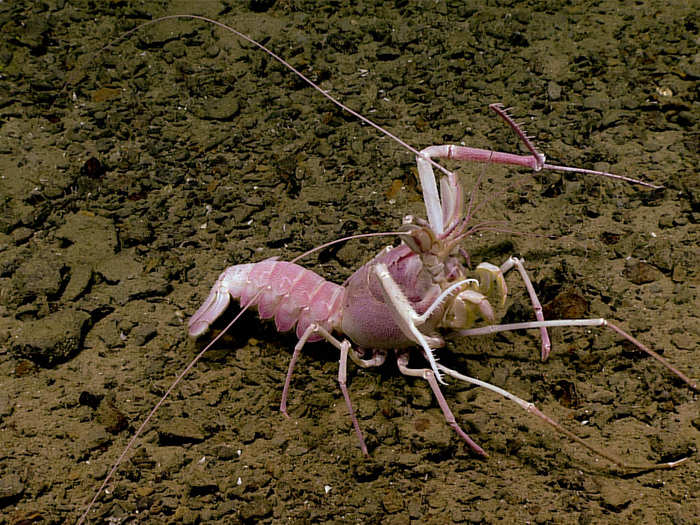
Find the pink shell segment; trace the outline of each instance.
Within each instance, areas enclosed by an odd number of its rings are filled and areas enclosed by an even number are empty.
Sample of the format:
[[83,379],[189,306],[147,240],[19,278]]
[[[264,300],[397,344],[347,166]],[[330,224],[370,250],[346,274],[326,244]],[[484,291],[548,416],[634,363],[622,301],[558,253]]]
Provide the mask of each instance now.
[[[316,322],[331,332],[340,318],[340,310],[342,309],[343,287],[327,281],[312,271],[292,263],[268,259],[252,265],[250,269],[239,274],[243,282],[231,283],[231,296],[238,299],[241,304],[245,304],[260,291],[260,295],[255,300],[253,306],[257,307],[260,317],[266,319],[274,317],[277,329],[281,332],[291,330],[296,324],[296,334],[301,337],[310,324]],[[321,336],[315,335],[309,338],[310,342],[320,340]]]

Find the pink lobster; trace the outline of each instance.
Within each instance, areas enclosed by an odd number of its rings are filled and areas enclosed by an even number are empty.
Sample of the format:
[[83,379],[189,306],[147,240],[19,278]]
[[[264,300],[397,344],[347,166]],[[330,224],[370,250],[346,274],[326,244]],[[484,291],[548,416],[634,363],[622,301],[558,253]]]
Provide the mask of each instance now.
[[[680,462],[658,465],[630,466],[583,442],[528,403],[496,387],[462,375],[438,363],[433,352],[444,345],[439,329],[459,330],[462,335],[475,335],[515,329],[540,328],[543,360],[548,357],[551,348],[547,326],[607,326],[665,365],[694,389],[698,386],[660,356],[605,319],[544,321],[541,306],[521,259],[511,256],[500,267],[487,263],[479,264],[472,278],[462,262],[465,254],[459,242],[480,229],[481,224],[470,226],[472,201],[465,215],[463,190],[453,173],[441,179],[439,193],[429,158],[435,157],[526,166],[535,170],[546,169],[590,173],[637,182],[631,179],[606,173],[546,164],[544,158],[500,104],[491,104],[491,108],[517,132],[533,155],[523,156],[459,146],[434,146],[425,149],[416,157],[428,220],[407,216],[402,227],[402,243],[396,247],[387,247],[353,274],[344,286],[337,285],[294,263],[269,259],[256,263],[231,266],[221,274],[206,300],[189,321],[189,336],[199,337],[227,308],[232,297],[244,305],[257,308],[261,319],[274,318],[278,331],[295,329],[299,341],[295,347],[285,381],[280,408],[285,415],[292,372],[305,343],[324,339],[340,350],[339,383],[364,455],[368,451],[346,387],[347,357],[361,367],[381,366],[390,350],[394,350],[399,370],[405,375],[421,377],[428,381],[448,423],[475,452],[483,456],[488,455],[458,425],[439,387],[442,372],[455,378],[481,385],[509,398],[596,453],[625,468],[668,468]],[[528,291],[537,321],[510,325],[495,325],[498,310],[505,305],[507,290],[504,274],[513,268],[517,269]],[[417,369],[408,367],[408,348],[419,345],[431,368]],[[487,326],[469,329],[478,320],[484,321]],[[348,338],[340,341],[332,332],[344,333]]]
[[[623,462],[599,448],[589,444],[540,411],[532,404],[498,387],[449,369],[436,360],[434,350],[445,344],[439,330],[448,329],[463,335],[478,335],[513,330],[539,328],[541,336],[541,358],[546,360],[551,348],[547,328],[561,326],[606,326],[660,362],[696,391],[698,385],[656,353],[606,319],[544,320],[541,306],[521,259],[510,257],[500,267],[487,263],[479,264],[471,278],[464,264],[466,253],[459,243],[474,232],[488,228],[485,224],[469,225],[473,212],[473,193],[466,211],[462,188],[454,174],[433,161],[432,157],[523,166],[536,171],[546,169],[598,175],[656,188],[653,184],[609,173],[547,164],[544,157],[500,104],[491,104],[491,108],[514,129],[532,154],[524,156],[459,146],[434,146],[418,151],[391,133],[338,101],[279,56],[241,32],[214,20],[196,15],[171,15],[152,20],[136,27],[111,44],[115,44],[141,28],[170,19],[198,19],[225,29],[259,48],[289,69],[331,101],[415,154],[428,220],[405,216],[401,230],[402,243],[396,247],[387,247],[352,275],[344,286],[337,285],[296,264],[272,259],[229,267],[221,274],[204,303],[189,320],[189,336],[198,337],[226,310],[232,297],[244,306],[229,326],[249,307],[256,307],[262,319],[274,318],[278,330],[287,331],[295,327],[299,339],[292,356],[283,390],[280,408],[285,415],[292,372],[305,343],[324,339],[340,350],[338,380],[363,453],[369,454],[346,387],[347,357],[361,367],[381,366],[392,349],[400,371],[405,375],[421,377],[428,382],[448,423],[475,453],[488,456],[458,425],[440,389],[443,373],[456,379],[486,388],[514,402],[585,448],[624,469],[635,470],[669,469],[684,463],[688,458],[666,463],[634,465]],[[537,321],[500,325],[495,324],[508,292],[503,274],[517,268],[530,297]],[[184,369],[140,425],[77,522],[83,523],[93,505],[152,417],[173,390],[211,345],[213,340]],[[409,368],[409,349],[418,345],[430,368]],[[438,192],[433,166],[445,173]],[[339,340],[332,333],[344,333],[347,339]],[[476,321],[483,321],[483,326],[471,328]]]

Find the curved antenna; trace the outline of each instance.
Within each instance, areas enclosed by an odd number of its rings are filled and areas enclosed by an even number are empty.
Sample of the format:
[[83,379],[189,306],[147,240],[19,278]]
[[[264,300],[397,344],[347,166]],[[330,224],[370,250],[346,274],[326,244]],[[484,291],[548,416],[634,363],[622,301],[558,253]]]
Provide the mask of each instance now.
[[372,237],[393,236],[405,236],[409,234],[406,232],[379,232],[377,233],[369,233],[352,235],[334,240],[315,247],[294,258],[288,262],[294,263],[307,256],[330,246],[351,240],[356,239]]
[[416,149],[386,129],[346,105],[327,92],[284,59],[262,44],[256,41],[247,35],[227,25],[217,21],[200,15],[180,14],[176,15],[168,15],[151,20],[131,29],[99,50],[98,53],[116,45],[137,31],[149,26],[166,20],[183,19],[193,19],[203,21],[223,29],[235,35],[263,51],[296,75],[318,92],[337,106],[391,139],[418,157],[422,158],[446,175],[454,177],[454,173],[429,158],[424,156]]

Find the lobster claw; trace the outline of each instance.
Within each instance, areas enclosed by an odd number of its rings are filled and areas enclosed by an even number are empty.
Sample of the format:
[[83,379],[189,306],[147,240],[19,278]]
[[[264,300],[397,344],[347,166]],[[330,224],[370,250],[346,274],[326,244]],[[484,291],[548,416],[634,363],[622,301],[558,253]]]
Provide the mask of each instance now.
[[445,230],[449,231],[454,224],[459,221],[462,217],[464,209],[464,199],[463,190],[461,185],[455,176],[453,175],[442,177],[440,181],[440,189],[441,203],[443,218],[443,222],[445,226]]
[[450,306],[444,318],[445,324],[451,328],[457,329],[471,326],[479,317],[490,324],[495,323],[495,313],[492,306],[485,295],[475,290],[468,289],[459,293]]
[[437,235],[441,235],[455,225],[462,217],[464,205],[464,197],[462,188],[455,174],[451,172],[440,180],[440,189],[438,195],[437,183],[430,161],[431,157],[452,158],[452,146],[442,145],[444,146],[433,146],[426,148],[416,157],[418,174],[422,190],[428,218],[431,228]]
[[490,302],[499,305],[499,308],[504,308],[508,291],[506,283],[502,272],[499,267],[489,263],[483,262],[477,266],[475,271],[479,282],[479,291],[487,297]]

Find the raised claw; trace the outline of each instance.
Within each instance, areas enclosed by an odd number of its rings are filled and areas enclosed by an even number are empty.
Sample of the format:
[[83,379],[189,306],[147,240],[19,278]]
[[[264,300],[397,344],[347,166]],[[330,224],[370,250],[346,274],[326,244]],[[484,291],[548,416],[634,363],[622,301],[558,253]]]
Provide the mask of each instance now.
[[465,290],[458,295],[458,297],[464,304],[468,308],[471,304],[475,310],[470,317],[472,322],[475,319],[477,311],[481,318],[490,324],[495,322],[495,314],[493,309],[486,296],[474,290]]
[[430,227],[438,237],[448,230],[461,218],[464,205],[464,198],[462,189],[455,175],[451,173],[449,177],[443,177],[440,181],[440,190],[438,194],[437,182],[432,167],[428,159],[435,157],[442,158],[452,158],[453,146],[447,145],[431,146],[422,150],[416,158],[418,172]]

